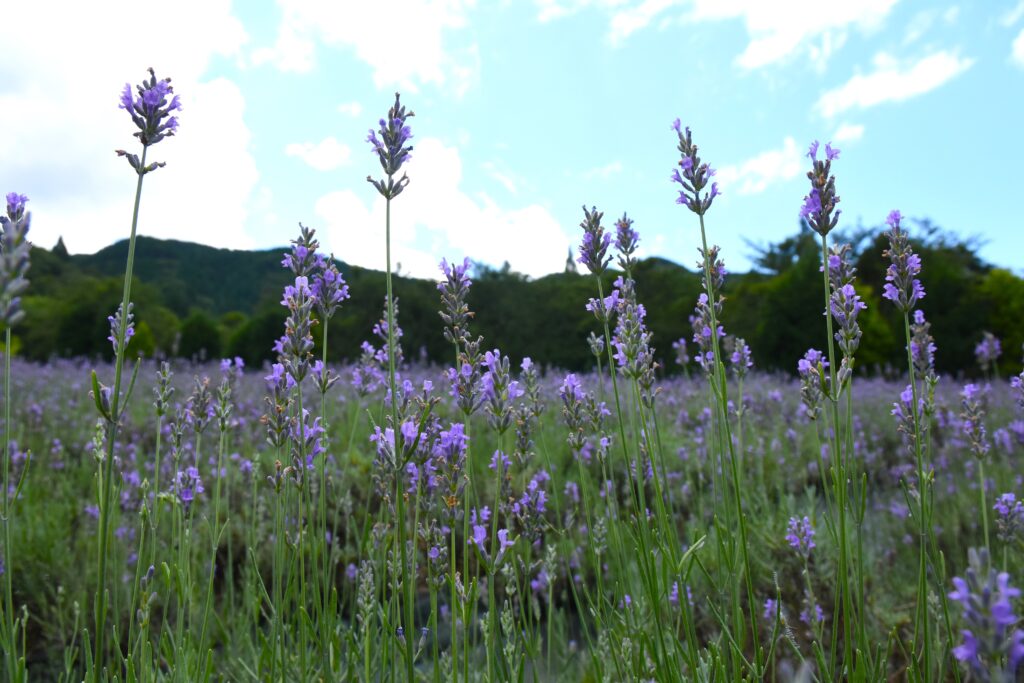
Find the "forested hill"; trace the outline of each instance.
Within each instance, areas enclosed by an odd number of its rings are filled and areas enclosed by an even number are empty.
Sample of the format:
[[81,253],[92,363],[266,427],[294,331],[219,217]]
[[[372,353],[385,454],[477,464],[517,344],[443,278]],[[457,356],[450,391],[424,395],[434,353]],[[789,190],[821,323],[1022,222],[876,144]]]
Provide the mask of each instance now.
[[[138,352],[214,357],[239,354],[251,365],[272,357],[271,344],[283,331],[284,309],[278,304],[289,274],[280,266],[284,248],[262,251],[234,251],[185,242],[139,237],[136,249],[133,297],[138,324],[134,346]],[[999,369],[1019,372],[1024,331],[1024,279],[980,261],[969,245],[932,231],[927,239],[915,245],[925,265],[921,278],[928,293],[922,304],[939,347],[937,362],[942,371],[975,373],[973,349],[985,329],[1002,338],[1004,353]],[[528,355],[541,364],[570,369],[588,368],[593,361],[585,339],[598,325],[583,305],[597,293],[593,277],[569,271],[533,280],[507,269],[475,268],[469,305],[475,313],[473,333],[484,336],[486,348],[499,348],[516,360]],[[752,348],[758,367],[791,371],[807,347],[824,347],[823,298],[817,237],[806,231],[759,251],[754,272],[727,276],[723,321],[726,332],[745,338]],[[16,329],[16,353],[41,361],[55,355],[110,356],[108,317],[119,303],[128,242],[122,241],[91,255],[68,255],[62,244],[50,250],[34,248],[25,301],[26,319]],[[882,255],[886,242],[879,231],[860,231],[853,239],[859,276],[856,286],[869,307],[860,317],[864,335],[858,355],[860,368],[875,371],[899,365],[904,357],[902,318],[880,297],[887,262]],[[677,371],[671,342],[693,336],[688,319],[700,290],[700,279],[694,271],[657,257],[640,262],[634,274],[661,362],[668,371]],[[331,323],[328,338],[331,358],[354,357],[381,315],[384,293],[384,273],[341,264],[352,295]],[[398,276],[395,283],[406,357],[448,362],[453,352],[442,336],[435,282]],[[607,293],[616,274],[609,273],[604,284]]]

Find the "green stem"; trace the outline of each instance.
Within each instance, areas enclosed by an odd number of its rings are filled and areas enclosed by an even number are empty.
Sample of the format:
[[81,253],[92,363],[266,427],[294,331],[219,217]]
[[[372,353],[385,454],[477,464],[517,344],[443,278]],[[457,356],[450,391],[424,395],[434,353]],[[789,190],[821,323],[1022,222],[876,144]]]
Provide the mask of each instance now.
[[116,333],[115,375],[111,398],[111,416],[108,428],[106,455],[103,467],[100,508],[97,586],[95,601],[95,641],[93,665],[93,676],[95,683],[100,683],[102,678],[107,606],[106,582],[107,558],[111,519],[111,494],[113,486],[113,458],[114,446],[118,433],[118,424],[120,416],[120,394],[126,343],[125,334],[127,327],[126,323],[130,299],[138,219],[148,146],[144,144],[139,167],[122,296],[122,323]]
[[17,669],[16,658],[13,593],[12,584],[13,578],[13,556],[11,536],[10,467],[10,443],[12,390],[11,373],[12,333],[9,326],[5,331],[4,359],[5,363],[4,402],[4,448],[2,489],[0,489],[0,516],[3,522],[4,542],[4,601],[0,606],[3,616],[1,640],[9,649],[4,657],[8,667],[9,680],[15,681]]
[[709,258],[704,219],[703,214],[699,214],[705,276],[711,320],[715,378],[719,388],[718,401],[725,434],[725,441],[729,452],[735,497],[734,504],[740,530],[741,553],[744,567],[744,576],[748,601],[748,610],[757,671],[753,672],[756,677],[762,675],[761,648],[759,642],[753,584],[749,558],[746,522],[742,507],[740,475],[727,412],[727,384],[717,331],[718,325],[715,301],[714,283],[711,274],[711,263]]
[[831,410],[832,424],[832,467],[837,509],[839,518],[837,522],[839,537],[839,588],[842,598],[844,633],[844,664],[848,671],[852,671],[854,663],[852,642],[853,604],[849,583],[849,541],[847,537],[847,479],[844,456],[841,447],[838,403],[841,391],[837,384],[835,342],[831,309],[831,284],[829,273],[827,234],[821,234],[825,314],[828,344],[830,385],[828,395]]

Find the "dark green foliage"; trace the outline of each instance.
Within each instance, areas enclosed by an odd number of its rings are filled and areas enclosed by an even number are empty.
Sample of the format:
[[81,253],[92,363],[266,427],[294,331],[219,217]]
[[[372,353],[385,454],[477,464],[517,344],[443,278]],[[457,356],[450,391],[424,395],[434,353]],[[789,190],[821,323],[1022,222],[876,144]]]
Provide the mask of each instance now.
[[177,354],[185,358],[204,360],[219,358],[221,354],[221,333],[216,321],[206,312],[199,310],[195,310],[181,323],[180,338]]
[[[204,350],[207,357],[239,355],[253,368],[273,358],[272,344],[282,333],[285,313],[278,300],[291,275],[280,265],[284,248],[255,252],[216,249],[196,244],[141,237],[138,242],[133,293],[138,331],[147,328],[137,344],[143,352],[191,357]],[[1004,341],[1000,373],[1020,372],[1024,330],[1024,280],[1009,271],[992,268],[977,257],[974,244],[955,239],[925,221],[910,229],[925,266],[921,278],[928,293],[922,304],[939,347],[936,360],[942,372],[977,374],[973,348],[987,329]],[[758,368],[791,372],[807,347],[824,348],[824,331],[820,241],[807,228],[780,243],[756,248],[754,272],[728,275],[723,293],[726,298],[722,319],[726,332],[744,337],[753,350]],[[469,305],[475,313],[472,330],[485,338],[485,348],[499,348],[517,363],[526,355],[540,364],[572,370],[588,369],[594,361],[584,339],[599,326],[583,305],[598,292],[593,276],[568,271],[532,280],[507,268],[475,267]],[[107,319],[120,299],[126,244],[121,242],[92,255],[67,255],[65,251],[33,249],[30,288],[24,299],[27,317],[16,330],[22,355],[36,360],[71,355],[111,357]],[[859,369],[872,372],[903,366],[902,321],[892,306],[880,298],[886,268],[884,231],[876,227],[837,236],[852,242],[859,276],[857,287],[869,308],[860,315],[864,336],[858,356]],[[693,336],[688,319],[700,290],[700,274],[662,258],[641,260],[634,273],[660,362],[665,372],[675,372],[671,342]],[[394,280],[406,357],[450,364],[453,351],[443,337],[435,282],[398,276]],[[361,341],[369,339],[383,309],[384,273],[340,264],[352,294],[329,324],[329,356],[336,360],[357,357]],[[322,351],[323,325],[314,326],[317,356]],[[607,295],[617,274],[609,271],[602,284]]]

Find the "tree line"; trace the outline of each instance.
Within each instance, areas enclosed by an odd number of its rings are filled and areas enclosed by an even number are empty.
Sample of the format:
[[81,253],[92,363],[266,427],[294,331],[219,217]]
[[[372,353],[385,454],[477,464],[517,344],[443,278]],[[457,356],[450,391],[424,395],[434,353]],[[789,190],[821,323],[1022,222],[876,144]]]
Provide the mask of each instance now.
[[[278,301],[289,274],[279,265],[284,249],[257,251],[224,250],[186,242],[139,237],[133,294],[137,329],[130,348],[136,354],[193,358],[241,357],[251,367],[273,358],[273,343],[282,333],[285,312]],[[1020,372],[1024,339],[1024,281],[1012,272],[986,263],[978,255],[976,246],[922,221],[912,233],[924,266],[921,279],[928,293],[922,304],[938,346],[937,366],[944,373],[977,374],[974,349],[986,330],[1002,340],[1001,373]],[[763,370],[792,372],[805,349],[824,346],[820,245],[813,232],[805,228],[779,243],[756,247],[752,271],[727,276],[722,321],[727,333],[744,338],[753,350],[755,364]],[[498,269],[476,264],[469,304],[474,313],[472,330],[485,338],[487,348],[499,348],[515,360],[528,355],[540,364],[573,371],[589,368],[594,362],[586,338],[599,327],[583,305],[597,293],[594,277],[567,270],[533,280],[506,267]],[[69,255],[60,241],[52,250],[33,248],[29,289],[23,298],[26,318],[15,330],[14,353],[39,362],[55,356],[112,357],[108,319],[119,303],[127,242],[122,241],[91,255]],[[861,372],[886,372],[905,363],[902,320],[881,295],[887,263],[882,229],[851,230],[837,238],[851,243],[858,272],[857,290],[869,307],[860,316],[864,335],[858,355]],[[701,288],[697,272],[659,257],[639,262],[634,275],[662,368],[668,373],[680,372],[672,342],[684,337],[693,348],[689,317]],[[406,358],[450,364],[454,352],[443,339],[435,281],[399,276],[394,279]],[[352,295],[332,321],[328,341],[332,359],[354,359],[383,311],[384,273],[340,264]],[[603,286],[607,292],[617,274],[610,271]]]

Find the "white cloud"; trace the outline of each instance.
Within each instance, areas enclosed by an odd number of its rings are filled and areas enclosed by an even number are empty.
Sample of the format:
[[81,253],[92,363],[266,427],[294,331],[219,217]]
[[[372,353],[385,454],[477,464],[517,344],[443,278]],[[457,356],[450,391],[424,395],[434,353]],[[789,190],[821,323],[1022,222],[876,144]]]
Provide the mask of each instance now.
[[338,105],[337,110],[341,113],[353,117],[359,117],[363,110],[362,105],[358,102],[352,102],[348,102]]
[[617,11],[611,16],[609,31],[609,39],[613,45],[618,45],[633,33],[646,27],[660,14],[678,4],[678,0],[643,0],[639,4]]
[[492,178],[500,184],[511,194],[518,194],[518,188],[517,184],[510,174],[503,171],[499,170],[497,164],[489,161],[482,164],[483,170]]
[[858,2],[807,0],[781,0],[777,2],[764,2],[760,0],[734,0],[730,2],[715,0],[695,0],[692,18],[697,21],[704,20],[743,19],[751,42],[737,58],[737,64],[748,69],[755,69],[773,64],[802,51],[814,49],[818,61],[828,58],[845,40],[845,30],[852,25],[868,32],[880,26],[897,0],[865,0]]
[[910,64],[901,64],[885,53],[879,53],[874,60],[874,70],[867,74],[857,74],[844,84],[823,94],[816,104],[817,109],[828,118],[852,109],[864,109],[886,102],[902,101],[934,90],[970,68],[975,61],[970,58],[962,58],[954,51],[939,51]]
[[1011,27],[1024,16],[1024,0],[1023,0],[1016,5],[1016,6],[1005,13],[1000,19],[1000,23],[1005,27]]
[[1011,60],[1019,67],[1024,68],[1024,29],[1022,29],[1013,42],[1011,49]]
[[836,143],[851,142],[859,141],[863,136],[865,130],[865,126],[861,124],[855,124],[843,123],[837,129],[832,138]]
[[786,137],[781,148],[768,150],[742,162],[719,169],[716,178],[725,193],[732,191],[740,195],[755,194],[763,192],[772,185],[796,177],[803,169],[804,154],[792,137]]
[[623,170],[623,166],[620,161],[616,160],[604,165],[587,170],[582,175],[584,179],[589,180],[597,179],[606,180],[619,173]]
[[335,170],[349,161],[351,154],[351,150],[349,146],[339,142],[335,137],[330,136],[316,144],[308,142],[287,144],[284,152],[289,156],[297,157],[313,168],[320,171],[328,171]]
[[677,20],[687,23],[740,20],[744,23],[749,42],[735,62],[744,69],[756,69],[805,53],[818,70],[823,70],[829,58],[846,43],[848,28],[855,27],[863,31],[872,31],[880,26],[898,0],[862,0],[855,2],[840,0],[778,0],[771,2],[764,0],[536,0],[539,21],[546,22],[569,16],[589,7],[596,7],[609,15],[608,39],[614,45],[618,45],[631,35],[646,28],[660,18],[658,26],[663,27]]
[[[123,0],[106,2],[101,21],[88,3],[16,3],[6,10],[5,20],[20,28],[6,36],[5,53],[19,55],[15,77],[3,74],[4,87],[0,102],[0,186],[30,195],[33,214],[32,241],[49,248],[61,235],[72,252],[91,252],[129,235],[135,177],[125,160],[113,155],[116,148],[139,150],[128,115],[117,108],[118,94],[126,81],[140,82],[148,65],[156,67],[158,77],[170,76],[184,106],[179,134],[152,147],[148,161],[167,161],[167,167],[145,177],[138,233],[243,248],[251,243],[245,231],[248,201],[260,178],[250,151],[250,133],[245,122],[245,101],[237,85],[229,80],[203,78],[213,56],[238,57],[248,37],[226,0],[182,0],[171,13],[162,6]],[[139,31],[139,26],[160,26],[159,30]],[[188,50],[182,49],[182,36],[188,36]],[[124,56],[139,56],[134,65]]]
[[[256,64],[271,63],[284,72],[308,73],[315,67],[318,43],[326,47],[351,49],[357,58],[371,66],[376,87],[395,86],[414,91],[422,84],[444,85],[459,95],[475,82],[479,69],[479,56],[473,43],[453,47],[448,39],[453,34],[468,27],[467,13],[476,0],[393,0],[384,6],[375,3],[328,0],[277,0],[283,14],[275,45],[254,50],[252,57]],[[381,20],[381,11],[396,20]]]
[[[535,277],[563,269],[570,239],[545,207],[535,204],[510,209],[500,206],[486,193],[468,194],[462,186],[462,163],[458,150],[432,138],[423,138],[416,146],[416,155],[408,170],[412,183],[392,204],[392,235],[393,263],[401,263],[402,272],[424,277],[437,277],[437,264],[442,257],[460,259],[464,256],[498,266],[507,260],[515,270]],[[383,269],[385,265],[384,240],[384,200],[375,194],[371,202],[364,201],[367,194],[344,190],[327,194],[316,201],[315,212],[324,224],[322,244],[339,258],[363,267]]]

